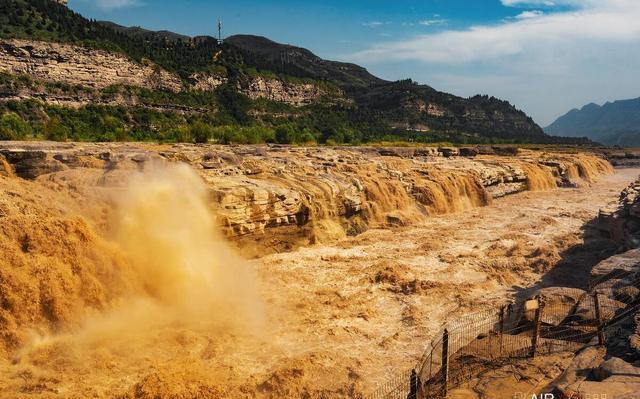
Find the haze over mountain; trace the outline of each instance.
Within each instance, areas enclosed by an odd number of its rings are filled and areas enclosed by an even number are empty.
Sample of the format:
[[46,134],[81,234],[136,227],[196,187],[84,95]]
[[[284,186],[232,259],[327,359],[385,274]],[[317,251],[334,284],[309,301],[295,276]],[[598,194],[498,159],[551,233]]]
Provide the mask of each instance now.
[[559,118],[544,130],[549,134],[562,136],[579,137],[586,136],[595,141],[608,145],[617,145],[625,147],[635,147],[640,146],[640,98],[608,102],[601,106],[593,103],[588,104],[579,109],[574,109]]

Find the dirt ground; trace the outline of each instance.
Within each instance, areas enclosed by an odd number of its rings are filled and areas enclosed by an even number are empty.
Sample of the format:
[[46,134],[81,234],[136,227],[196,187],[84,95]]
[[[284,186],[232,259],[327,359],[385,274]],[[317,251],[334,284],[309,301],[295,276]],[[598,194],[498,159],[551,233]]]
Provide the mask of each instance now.
[[[188,286],[176,285],[167,297],[190,306],[170,308],[175,317],[153,317],[164,308],[132,300],[113,312],[89,317],[75,328],[53,336],[34,335],[32,344],[12,356],[0,360],[0,398],[78,398],[82,397],[157,398],[265,398],[300,397],[311,398],[362,397],[397,372],[413,367],[427,343],[445,320],[485,306],[493,306],[508,296],[525,295],[533,284],[580,283],[589,264],[614,249],[598,240],[584,252],[579,246],[593,237],[582,227],[597,215],[598,209],[617,199],[619,192],[639,175],[640,169],[624,169],[595,183],[577,188],[522,193],[495,200],[490,206],[433,217],[418,225],[372,231],[328,245],[314,246],[246,262],[248,272],[236,278],[245,284],[226,286],[225,296],[252,296],[249,309],[240,309],[235,313],[192,302]],[[236,319],[230,324],[210,315],[219,312]],[[221,263],[238,261],[225,255]],[[195,274],[196,279],[209,277]]]

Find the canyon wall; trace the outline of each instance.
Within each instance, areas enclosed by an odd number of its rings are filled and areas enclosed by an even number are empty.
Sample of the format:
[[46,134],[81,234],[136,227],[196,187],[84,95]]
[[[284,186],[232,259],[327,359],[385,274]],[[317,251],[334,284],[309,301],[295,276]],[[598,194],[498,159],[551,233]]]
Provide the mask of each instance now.
[[0,40],[0,71],[16,74],[25,74],[37,79],[81,85],[99,89],[112,85],[127,85],[169,90],[176,92],[182,90],[182,84],[179,78],[158,67],[147,66],[136,63],[119,54],[60,43],[28,40],[12,39],[10,40]]
[[301,106],[310,104],[319,100],[322,98],[331,94],[336,94],[311,83],[294,83],[277,79],[271,79],[260,77],[253,77],[245,84],[239,84],[238,89],[252,99],[263,98],[273,101],[282,102],[295,106]]
[[[52,82],[60,82],[95,89],[102,89],[114,85],[124,85],[178,92],[186,90],[212,91],[221,85],[229,82],[226,76],[204,72],[196,73],[189,77],[188,82],[184,82],[176,75],[156,66],[137,63],[120,54],[67,44],[15,39],[6,40],[0,39],[0,71],[16,75],[27,75],[37,80]],[[288,104],[296,107],[310,104],[328,96],[341,97],[342,93],[326,89],[311,83],[291,82],[279,79],[255,76],[247,78],[236,84],[238,90],[252,99],[262,98]],[[0,93],[0,100],[16,100],[30,98],[37,98],[51,104],[76,107],[93,103],[105,103],[100,95],[93,94],[89,91],[71,96],[45,92],[44,88],[39,91],[28,91],[5,93]],[[114,104],[127,104],[126,99],[120,98]]]

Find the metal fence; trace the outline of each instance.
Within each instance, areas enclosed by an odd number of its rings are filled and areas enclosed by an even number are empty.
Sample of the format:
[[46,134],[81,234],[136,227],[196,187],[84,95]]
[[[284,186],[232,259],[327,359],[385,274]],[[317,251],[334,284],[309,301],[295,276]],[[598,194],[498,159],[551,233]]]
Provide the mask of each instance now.
[[633,298],[625,303],[614,299],[616,287],[633,286],[640,287],[640,273],[618,270],[592,281],[588,292],[563,288],[567,296],[551,296],[550,300],[540,297],[470,314],[450,322],[439,332],[427,347],[419,363],[412,369],[399,374],[377,389],[369,398],[374,399],[429,399],[444,398],[449,390],[460,387],[477,376],[479,370],[495,369],[509,363],[536,356],[567,351],[577,351],[592,341],[602,345],[618,324],[640,311],[640,298]]

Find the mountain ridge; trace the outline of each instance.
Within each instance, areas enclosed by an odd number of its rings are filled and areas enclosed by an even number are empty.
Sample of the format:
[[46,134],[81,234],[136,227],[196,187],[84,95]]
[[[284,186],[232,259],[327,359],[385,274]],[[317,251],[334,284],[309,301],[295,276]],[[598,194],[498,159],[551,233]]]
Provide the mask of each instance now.
[[640,97],[624,100],[608,101],[602,105],[591,103],[585,105],[579,109],[573,109],[553,122],[544,129],[546,133],[567,136],[586,136],[593,140],[606,145],[631,146],[640,146]]
[[[307,49],[275,42],[265,37],[250,35],[238,35],[227,38],[223,43],[209,36],[190,37],[166,31],[155,32],[138,27],[124,27],[111,22],[89,20],[52,0],[0,0],[0,39],[5,40],[5,47],[20,48],[6,41],[19,39],[60,43],[67,46],[68,59],[74,57],[72,46],[78,46],[78,52],[101,50],[113,54],[120,54],[141,66],[129,65],[129,69],[145,74],[144,83],[154,78],[139,68],[153,68],[161,74],[175,74],[181,82],[180,95],[164,93],[162,84],[127,88],[131,81],[114,79],[113,86],[85,97],[82,107],[90,105],[92,99],[108,99],[108,107],[120,105],[126,108],[125,113],[109,108],[104,112],[120,120],[123,129],[132,137],[152,137],[155,124],[131,124],[132,112],[141,107],[156,110],[159,100],[171,108],[188,110],[192,103],[198,103],[199,117],[169,114],[173,121],[161,129],[190,125],[195,118],[209,126],[209,130],[224,127],[260,127],[267,132],[259,139],[293,142],[308,140],[320,142],[353,143],[376,141],[454,142],[458,143],[571,142],[587,143],[584,139],[551,138],[526,114],[509,103],[486,95],[463,98],[416,83],[409,79],[391,82],[376,77],[358,65],[322,59]],[[15,74],[26,73],[38,81],[34,85],[47,88],[51,81],[46,74],[34,76],[31,71],[38,55],[31,54],[25,58],[9,60],[5,79],[5,97],[14,101],[26,84]],[[38,119],[35,112],[21,111],[18,116],[46,125],[53,115],[66,125],[76,123],[79,116],[57,110],[50,104],[39,110],[47,115]],[[66,80],[63,67],[54,83],[77,84],[74,80]],[[88,71],[95,69],[88,55],[83,68]],[[274,131],[284,127],[290,133],[275,135]],[[13,52],[30,52],[28,44]],[[296,136],[283,141],[274,137]],[[75,98],[75,94],[64,92],[64,96]],[[73,133],[74,126],[67,126]]]

